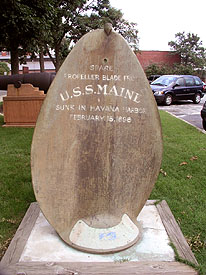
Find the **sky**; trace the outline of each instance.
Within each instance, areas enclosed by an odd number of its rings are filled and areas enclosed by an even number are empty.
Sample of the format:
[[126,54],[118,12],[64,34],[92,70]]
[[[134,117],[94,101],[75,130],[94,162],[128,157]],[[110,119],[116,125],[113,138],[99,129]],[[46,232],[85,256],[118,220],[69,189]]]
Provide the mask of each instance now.
[[133,0],[110,0],[111,6],[121,10],[123,14],[123,18],[131,22],[137,23],[137,28],[139,32],[139,50],[171,50],[167,43],[170,41],[175,41],[175,34],[179,32],[192,33],[198,35],[203,43],[203,45],[206,49],[206,0],[198,0],[194,1],[182,0]]

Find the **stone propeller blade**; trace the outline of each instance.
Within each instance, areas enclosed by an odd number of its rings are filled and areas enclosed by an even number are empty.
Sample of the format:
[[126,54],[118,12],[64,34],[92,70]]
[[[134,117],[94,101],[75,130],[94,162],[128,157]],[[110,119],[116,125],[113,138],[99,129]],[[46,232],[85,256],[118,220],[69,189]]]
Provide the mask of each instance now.
[[81,250],[96,253],[109,253],[124,249],[134,244],[141,237],[141,230],[136,219],[152,190],[160,169],[162,154],[162,140],[160,120],[155,100],[145,75],[135,55],[123,38],[108,26],[105,30],[101,29],[93,31],[82,37],[68,56],[57,74],[48,92],[37,121],[32,143],[31,160],[33,186],[36,198],[44,215],[63,240],[70,245]]

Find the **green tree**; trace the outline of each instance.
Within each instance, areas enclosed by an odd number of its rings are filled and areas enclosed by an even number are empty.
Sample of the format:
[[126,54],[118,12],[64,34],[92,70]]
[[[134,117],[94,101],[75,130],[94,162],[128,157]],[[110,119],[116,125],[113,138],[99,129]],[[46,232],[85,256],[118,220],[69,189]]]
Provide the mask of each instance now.
[[[0,48],[5,49],[11,52],[11,64],[12,74],[18,73],[19,57],[24,57],[26,53],[39,54],[41,61],[45,51],[49,54],[57,70],[58,70],[63,60],[68,52],[81,36],[93,29],[103,27],[104,23],[110,21],[113,25],[115,30],[118,30],[128,41],[134,49],[138,49],[138,32],[136,28],[136,24],[124,20],[121,11],[111,7],[109,0],[48,0],[1,0],[1,6],[7,8],[2,10],[0,21]],[[43,61],[41,63],[41,70],[43,70]],[[21,58],[22,62],[25,59]]]
[[49,29],[53,12],[52,0],[44,0],[39,1],[35,0],[1,0],[1,4],[0,29],[0,49],[7,49],[11,54],[11,68],[12,74],[18,73],[19,67],[19,56],[25,55],[34,44],[37,39],[43,34],[45,35]]
[[[138,49],[138,32],[136,28],[136,24],[129,22],[123,19],[123,15],[120,10],[118,10],[110,6],[109,0],[81,0],[77,1],[69,0],[62,0],[64,1],[59,1],[54,5],[55,11],[55,16],[52,21],[52,26],[50,32],[50,37],[48,39],[44,39],[44,45],[57,71],[59,68],[66,54],[75,43],[85,34],[91,30],[103,27],[105,22],[111,22],[115,30],[119,31],[127,40],[134,49]],[[54,52],[55,56],[51,54]],[[67,40],[65,43],[65,39]]]
[[0,75],[4,75],[5,73],[8,74],[10,70],[6,62],[0,62]]
[[168,44],[171,48],[175,52],[180,54],[181,58],[181,63],[182,69],[185,68],[185,71],[190,71],[196,69],[204,69],[204,68],[206,64],[206,49],[202,46],[202,42],[198,36],[192,33],[189,33],[185,34],[185,32],[180,32],[175,35],[176,40],[174,41],[170,41]]

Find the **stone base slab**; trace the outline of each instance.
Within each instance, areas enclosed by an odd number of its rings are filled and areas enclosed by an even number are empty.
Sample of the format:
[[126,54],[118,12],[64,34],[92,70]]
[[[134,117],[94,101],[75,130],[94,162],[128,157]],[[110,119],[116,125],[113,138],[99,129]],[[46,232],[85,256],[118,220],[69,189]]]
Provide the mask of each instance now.
[[15,274],[22,272],[22,274],[33,274],[37,275],[44,274],[70,274],[95,274],[99,272],[103,274],[109,273],[116,274],[129,274],[135,272],[135,274],[197,274],[197,272],[190,267],[184,264],[175,261],[175,255],[170,243],[172,241],[181,257],[196,264],[197,262],[181,232],[165,200],[156,205],[151,200],[147,202],[136,220],[142,225],[142,238],[138,243],[123,251],[115,253],[98,255],[99,254],[92,254],[79,251],[71,247],[64,243],[47,221],[41,212],[37,203],[32,203],[1,262],[0,274],[6,275]]

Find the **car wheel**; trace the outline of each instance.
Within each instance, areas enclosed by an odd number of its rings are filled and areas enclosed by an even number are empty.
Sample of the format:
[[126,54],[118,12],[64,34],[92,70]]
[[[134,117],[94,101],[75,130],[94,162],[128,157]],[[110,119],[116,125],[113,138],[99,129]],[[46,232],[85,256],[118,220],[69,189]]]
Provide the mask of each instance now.
[[206,121],[204,120],[202,120],[203,129],[206,131]]
[[171,94],[168,94],[165,96],[164,103],[167,107],[168,106],[172,104],[173,99]]
[[196,94],[195,95],[193,101],[196,105],[197,104],[200,103],[201,99],[201,97],[199,93],[198,93]]

